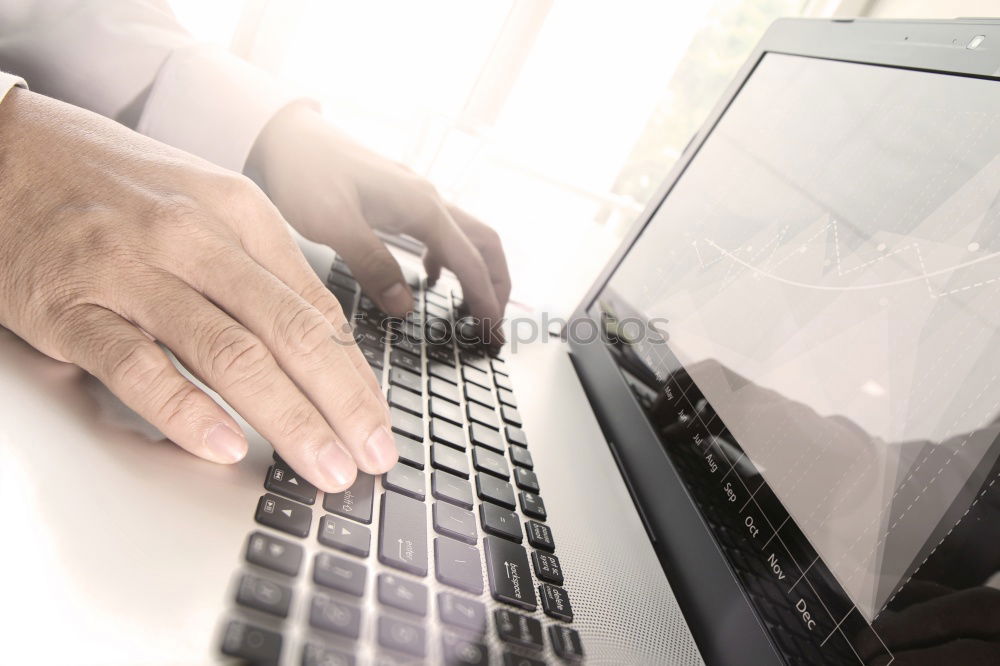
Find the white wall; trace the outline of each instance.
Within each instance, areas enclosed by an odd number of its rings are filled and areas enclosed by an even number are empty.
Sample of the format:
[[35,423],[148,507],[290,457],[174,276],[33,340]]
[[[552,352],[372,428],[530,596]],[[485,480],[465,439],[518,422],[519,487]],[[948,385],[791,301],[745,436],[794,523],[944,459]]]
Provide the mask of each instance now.
[[1000,0],[872,0],[863,15],[874,18],[943,18],[966,17],[1000,17]]

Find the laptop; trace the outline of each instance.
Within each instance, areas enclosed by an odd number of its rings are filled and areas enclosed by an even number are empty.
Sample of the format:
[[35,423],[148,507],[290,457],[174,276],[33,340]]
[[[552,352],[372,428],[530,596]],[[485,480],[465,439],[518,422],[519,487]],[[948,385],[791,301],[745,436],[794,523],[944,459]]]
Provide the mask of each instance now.
[[403,256],[419,305],[407,321],[387,322],[330,250],[303,242],[304,252],[355,321],[356,339],[387,392],[400,463],[383,477],[362,476],[342,494],[318,493],[253,433],[248,458],[232,467],[205,464],[168,443],[83,372],[45,358],[9,333],[0,333],[0,497],[3,510],[3,661],[10,663],[137,664],[268,663],[316,665],[424,663],[816,664],[995,663],[1000,633],[1000,483],[1000,381],[1000,22],[780,20],[771,27],[565,328],[528,341],[520,328],[534,315],[512,308],[507,346],[489,351],[429,335],[454,326],[461,313],[461,289],[445,280],[429,286],[414,257]]

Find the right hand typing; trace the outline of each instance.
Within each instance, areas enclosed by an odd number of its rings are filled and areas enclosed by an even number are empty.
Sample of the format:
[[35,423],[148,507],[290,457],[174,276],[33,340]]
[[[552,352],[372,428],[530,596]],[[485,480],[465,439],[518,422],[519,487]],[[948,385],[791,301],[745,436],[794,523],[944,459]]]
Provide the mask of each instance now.
[[339,491],[352,483],[358,469],[375,474],[387,471],[397,461],[386,405],[374,376],[354,342],[340,306],[308,266],[276,209],[249,180],[135,133],[110,120],[24,90],[13,90],[0,106],[0,322],[48,356],[82,366],[173,441],[198,456],[225,464],[243,458],[248,445],[237,423],[205,393],[181,375],[154,339],[170,349],[190,371],[214,389],[266,438],[297,472],[325,491]]

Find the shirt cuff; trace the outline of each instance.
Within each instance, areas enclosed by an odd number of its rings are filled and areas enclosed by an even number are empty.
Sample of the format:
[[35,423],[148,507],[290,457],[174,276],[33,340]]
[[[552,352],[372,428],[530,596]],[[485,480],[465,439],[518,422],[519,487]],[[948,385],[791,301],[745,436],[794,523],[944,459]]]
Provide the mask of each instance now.
[[250,151],[263,128],[278,111],[292,102],[304,99],[262,70],[219,48],[206,46],[194,46],[173,51],[156,77],[136,128],[140,133],[201,157],[227,169],[242,172]]
[[18,87],[27,88],[25,81],[19,77],[0,71],[0,101],[1,103],[9,91],[14,87]]

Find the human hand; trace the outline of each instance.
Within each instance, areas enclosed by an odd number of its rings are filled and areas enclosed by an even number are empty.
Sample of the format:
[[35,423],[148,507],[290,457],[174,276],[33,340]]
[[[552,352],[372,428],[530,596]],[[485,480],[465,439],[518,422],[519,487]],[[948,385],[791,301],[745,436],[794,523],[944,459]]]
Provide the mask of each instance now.
[[218,392],[264,436],[297,472],[325,491],[336,491],[351,485],[358,468],[370,473],[383,473],[397,461],[386,406],[372,372],[354,343],[339,304],[307,265],[278,212],[250,180],[139,135],[110,120],[24,90],[14,90],[0,107],[0,322],[50,357],[78,364],[101,380],[113,393],[187,451],[216,462],[231,463],[244,457],[248,445],[238,425],[218,404],[179,373],[154,339],[169,348],[193,373]]
[[408,234],[424,242],[428,249],[424,259],[430,281],[436,280],[444,266],[451,269],[459,279],[469,314],[486,322],[495,335],[512,287],[502,246],[496,231],[459,209],[444,202],[430,184],[401,165],[374,154],[336,131],[319,113],[306,105],[292,105],[283,110],[264,130],[248,160],[248,168],[262,175],[263,187],[284,216],[306,238],[329,245],[342,255],[363,289],[388,314],[401,317],[412,307],[412,295],[397,263],[373,230]]

